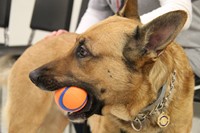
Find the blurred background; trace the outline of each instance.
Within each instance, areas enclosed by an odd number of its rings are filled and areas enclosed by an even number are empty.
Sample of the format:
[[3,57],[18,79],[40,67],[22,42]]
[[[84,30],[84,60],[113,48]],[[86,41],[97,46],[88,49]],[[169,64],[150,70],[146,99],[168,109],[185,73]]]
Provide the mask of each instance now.
[[[10,19],[8,28],[9,40],[9,45],[26,45],[28,41],[31,31],[30,25],[34,7],[35,3],[36,0],[13,0],[11,1],[10,14]],[[73,2],[72,6],[73,6],[72,10],[72,14],[70,22],[70,31],[75,31],[77,24],[78,19],[82,0],[73,0]],[[41,30],[36,32],[34,37],[33,42],[34,43],[46,36],[49,32]],[[4,42],[4,32],[3,28],[0,28],[0,42]]]

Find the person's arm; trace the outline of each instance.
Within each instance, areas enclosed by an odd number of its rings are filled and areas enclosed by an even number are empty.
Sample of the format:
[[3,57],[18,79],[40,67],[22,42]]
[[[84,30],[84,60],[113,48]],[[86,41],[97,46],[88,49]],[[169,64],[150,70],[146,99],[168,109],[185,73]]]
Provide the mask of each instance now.
[[76,31],[76,33],[81,33],[88,29],[89,27],[102,20],[108,17],[109,16],[113,15],[113,13],[106,0],[90,0],[89,5],[88,3],[88,7],[80,22]]
[[170,11],[180,10],[184,10],[187,13],[188,17],[188,18],[183,29],[185,29],[189,28],[190,24],[191,24],[192,16],[192,9],[191,0],[159,0],[160,2],[161,7],[158,8],[152,11],[141,16],[140,15],[141,21],[144,25],[145,24],[149,22],[153,19]]

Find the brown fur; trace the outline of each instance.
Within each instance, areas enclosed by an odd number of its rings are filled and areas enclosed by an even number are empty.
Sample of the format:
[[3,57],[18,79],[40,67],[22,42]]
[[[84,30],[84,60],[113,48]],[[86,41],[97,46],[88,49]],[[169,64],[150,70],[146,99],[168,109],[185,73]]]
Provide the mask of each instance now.
[[[172,74],[175,69],[176,75],[175,87],[166,106],[165,112],[170,116],[171,122],[167,127],[162,129],[158,127],[155,119],[158,117],[159,113],[150,118],[143,124],[142,133],[156,133],[160,132],[167,133],[186,133],[190,132],[192,120],[193,90],[194,85],[193,74],[187,58],[182,48],[173,41],[185,22],[186,16],[183,11],[175,11],[162,16],[152,21],[148,24],[142,25],[133,12],[129,14],[128,18],[135,18],[133,19],[128,19],[124,17],[115,15],[99,23],[92,27],[83,34],[79,35],[69,33],[58,37],[41,41],[27,50],[14,65],[9,80],[9,93],[7,105],[8,125],[9,133],[39,133],[51,132],[62,133],[68,121],[64,114],[55,105],[52,92],[43,91],[39,89],[29,80],[28,75],[32,70],[32,76],[38,76],[33,82],[44,90],[56,90],[60,87],[73,85],[90,87],[88,91],[94,95],[98,100],[104,103],[101,111],[104,116],[98,116],[94,115],[88,119],[91,129],[94,133],[120,133],[121,128],[129,133],[135,133],[136,131],[132,129],[130,122],[134,119],[139,112],[156,99],[160,87],[167,83],[167,95],[169,91],[169,85],[172,79]],[[128,14],[125,12],[130,12],[130,5],[127,10],[125,6],[119,15]]]
[[[24,54],[20,57],[14,65],[11,71],[11,75],[9,77],[8,92],[9,90],[7,104],[5,112],[8,116],[7,121],[8,125],[8,129],[10,133],[34,133],[39,132],[43,133],[48,132],[46,133],[53,132],[63,132],[64,128],[68,122],[63,113],[58,110],[53,101],[53,94],[49,92],[45,92],[40,90],[29,80],[28,73],[34,69],[62,55],[70,49],[70,44],[73,44],[75,40],[75,35],[69,33],[69,35],[51,39],[43,40],[39,42],[30,48],[26,50]],[[58,125],[60,126],[51,126],[54,124]],[[51,115],[55,113],[57,115]]]

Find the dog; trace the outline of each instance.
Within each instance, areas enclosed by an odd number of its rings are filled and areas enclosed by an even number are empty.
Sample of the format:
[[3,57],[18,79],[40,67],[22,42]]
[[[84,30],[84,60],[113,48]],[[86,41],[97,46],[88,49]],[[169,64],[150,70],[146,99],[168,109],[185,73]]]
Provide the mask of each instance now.
[[[115,15],[104,20],[93,26],[82,34],[69,33],[43,40],[34,45],[26,50],[22,56],[16,61],[12,68],[8,81],[8,99],[6,109],[8,128],[8,133],[61,133],[69,121],[76,122],[83,122],[88,118],[92,133],[121,133],[119,132],[134,133],[138,132],[145,133],[189,133],[192,125],[193,107],[193,99],[194,79],[192,70],[184,51],[174,40],[183,27],[187,17],[185,11],[173,11],[156,18],[147,24],[143,25],[140,21],[137,9],[137,1],[133,0],[128,0],[120,11]],[[75,86],[84,89],[88,95],[88,101],[85,107],[78,112],[68,113],[62,111],[55,105],[54,98],[54,91],[67,86]]]

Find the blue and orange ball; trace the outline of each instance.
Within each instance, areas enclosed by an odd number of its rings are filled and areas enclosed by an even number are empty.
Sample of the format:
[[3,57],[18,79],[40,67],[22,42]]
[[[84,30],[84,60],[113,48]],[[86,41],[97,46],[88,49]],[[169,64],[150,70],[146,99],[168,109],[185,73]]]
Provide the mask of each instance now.
[[56,103],[62,110],[70,112],[76,112],[82,109],[86,104],[88,99],[87,96],[87,92],[84,90],[80,88],[76,87],[65,87],[56,91],[55,92],[54,98],[55,98]]

